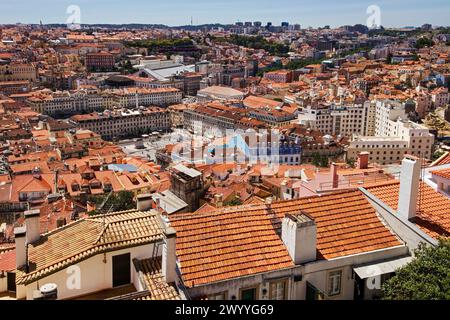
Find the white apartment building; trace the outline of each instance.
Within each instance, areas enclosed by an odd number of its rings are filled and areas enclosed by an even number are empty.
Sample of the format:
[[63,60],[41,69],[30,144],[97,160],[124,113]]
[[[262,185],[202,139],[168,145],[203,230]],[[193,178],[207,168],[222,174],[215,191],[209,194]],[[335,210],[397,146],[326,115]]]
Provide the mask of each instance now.
[[344,106],[332,105],[327,108],[319,109],[309,106],[302,111],[299,115],[299,123],[309,127],[314,130],[319,130],[324,134],[350,136],[354,134],[367,134],[367,129],[368,117],[373,118],[373,109],[370,104],[366,102],[365,104],[357,104]]
[[409,154],[423,158],[430,159],[432,154],[432,149],[434,142],[434,135],[429,132],[428,128],[413,122],[406,120],[406,116],[404,108],[401,104],[391,101],[377,101],[376,106],[375,129],[375,136],[354,135],[347,150],[347,159],[356,159],[358,154],[363,151],[370,152],[369,161],[381,164],[389,164],[399,162],[405,154]]
[[120,89],[90,92],[82,90],[74,92],[65,91],[61,92],[52,92],[42,91],[26,100],[27,104],[36,112],[52,115],[59,114],[72,114],[76,113],[98,111],[107,108],[115,107],[128,108],[135,107],[136,105],[145,106],[155,105],[164,106],[180,103],[182,98],[182,92],[174,88],[135,88],[133,89]]
[[152,105],[165,106],[173,104],[177,104],[181,103],[182,97],[182,92],[175,88],[138,88],[134,89],[119,89],[108,91],[111,95],[116,107],[128,108],[133,107],[137,105],[147,106]]
[[78,128],[90,130],[102,136],[102,138],[107,139],[122,137],[128,135],[136,135],[144,133],[151,132],[158,130],[169,130],[171,127],[170,114],[168,110],[156,107],[147,108],[141,107],[137,110],[131,110],[123,109],[111,111],[106,109],[104,112],[96,112],[89,114],[71,116],[71,120]]
[[107,100],[103,95],[96,93],[89,93],[82,91],[78,91],[74,93],[67,91],[60,92],[46,93],[47,92],[40,93],[27,99],[26,102],[32,109],[34,111],[45,114],[54,115],[59,113],[64,114],[77,113],[77,112],[101,110],[105,105]]
[[407,115],[403,104],[399,102],[388,100],[377,100],[375,106],[376,110],[375,119],[375,136],[379,136],[388,137],[397,136],[396,127],[397,129],[397,119],[407,119]]

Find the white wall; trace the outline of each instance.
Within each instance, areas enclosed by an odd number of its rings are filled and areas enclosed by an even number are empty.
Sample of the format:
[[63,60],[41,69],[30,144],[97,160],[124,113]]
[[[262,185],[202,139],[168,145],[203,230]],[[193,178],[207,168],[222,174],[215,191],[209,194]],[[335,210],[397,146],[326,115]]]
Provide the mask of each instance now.
[[306,264],[304,270],[304,275],[302,281],[295,283],[295,299],[302,300],[306,299],[306,282],[308,281],[318,289],[327,294],[329,272],[342,270],[341,285],[341,290],[339,295],[329,297],[326,299],[339,300],[349,300],[354,298],[354,287],[355,283],[353,278],[353,267],[371,262],[375,263],[379,261],[401,256],[405,256],[408,252],[407,246],[402,245],[397,247],[369,252],[367,253],[354,255],[328,260],[321,260]]
[[[153,247],[153,243],[145,245],[119,250],[106,253],[106,263],[103,262],[104,254],[99,254],[73,265],[71,269],[68,267],[37,281],[25,286],[19,286],[17,294],[17,298],[33,299],[33,291],[38,289],[38,287],[48,283],[55,283],[58,288],[58,299],[66,299],[93,293],[106,289],[112,288],[112,257],[121,254],[130,253],[130,257],[131,279],[132,283],[136,283],[137,278],[134,266],[132,261],[134,258],[141,259],[152,257]],[[68,280],[73,274],[73,266],[78,266],[80,271],[81,281],[79,289],[70,289],[67,284]],[[161,250],[159,250],[158,255],[161,256]]]
[[1,278],[0,276],[0,293],[8,291],[7,290],[7,276],[5,271],[5,277]]
[[[258,297],[259,300],[269,300],[269,283],[272,281],[288,280],[288,291],[287,299],[291,299],[290,295],[291,291],[292,275],[295,273],[299,273],[300,267],[294,267],[294,268],[275,271],[263,274],[259,274],[246,277],[242,277],[238,278],[197,287],[189,289],[189,293],[191,298],[196,296],[209,295],[226,292],[226,299],[230,301],[234,295],[238,301],[240,298],[240,290],[247,288],[257,287]],[[266,295],[262,294],[265,288],[267,291]]]
[[450,179],[442,177],[443,176],[433,175],[433,179],[435,180],[437,186],[437,190],[443,194],[447,197],[450,197]]

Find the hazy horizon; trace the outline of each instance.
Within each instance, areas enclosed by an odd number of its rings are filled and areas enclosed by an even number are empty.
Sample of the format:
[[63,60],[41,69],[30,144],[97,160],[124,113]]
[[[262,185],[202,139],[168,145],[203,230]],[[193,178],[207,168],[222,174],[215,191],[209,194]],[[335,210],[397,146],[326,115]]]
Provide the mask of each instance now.
[[45,24],[65,24],[70,14],[66,12],[68,5],[78,5],[81,11],[81,24],[161,24],[174,27],[190,24],[192,19],[194,25],[210,24],[233,24],[238,21],[261,21],[264,25],[269,21],[278,26],[283,20],[293,24],[300,24],[303,28],[325,26],[338,27],[344,25],[365,24],[369,15],[365,12],[370,5],[378,5],[381,11],[381,25],[388,27],[420,26],[425,23],[429,23],[435,26],[448,26],[450,19],[450,0],[430,0],[426,2],[415,0],[387,0],[377,1],[355,0],[342,0],[338,2],[329,0],[324,0],[320,2],[308,0],[301,1],[285,0],[272,1],[264,0],[248,0],[244,2],[237,0],[220,1],[214,0],[194,0],[190,1],[174,0],[166,2],[147,0],[132,0],[125,2],[121,0],[39,0],[18,0],[8,3],[0,3],[0,24],[13,24],[17,23],[32,24],[37,24],[41,21]]

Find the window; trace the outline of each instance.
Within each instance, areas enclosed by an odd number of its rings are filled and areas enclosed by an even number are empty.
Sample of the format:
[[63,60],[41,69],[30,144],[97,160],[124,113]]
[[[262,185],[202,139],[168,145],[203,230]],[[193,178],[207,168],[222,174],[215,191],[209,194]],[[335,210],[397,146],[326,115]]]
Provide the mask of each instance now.
[[241,289],[241,300],[257,300],[257,289],[258,288],[255,287],[251,288]]
[[286,290],[287,284],[286,286],[286,281],[279,281],[277,282],[271,282],[270,285],[270,290],[269,292],[270,296],[270,300],[285,300],[286,298]]
[[329,273],[328,278],[328,296],[332,296],[340,294],[341,290],[341,285],[342,271],[334,271]]
[[227,293],[225,292],[221,292],[219,293],[218,293],[211,295],[208,296],[208,300],[226,300],[227,296]]

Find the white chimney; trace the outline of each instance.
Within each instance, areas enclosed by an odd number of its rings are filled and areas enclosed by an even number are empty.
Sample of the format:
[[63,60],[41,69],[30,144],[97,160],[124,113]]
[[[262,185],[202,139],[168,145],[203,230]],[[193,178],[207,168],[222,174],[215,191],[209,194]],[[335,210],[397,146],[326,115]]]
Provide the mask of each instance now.
[[291,257],[295,264],[300,264],[316,260],[317,229],[314,220],[304,212],[295,215],[287,214],[282,220],[282,240],[286,246]]
[[166,282],[169,283],[175,282],[176,278],[176,230],[166,224],[166,227],[164,233],[165,237],[164,241],[162,257],[162,273]]
[[137,201],[137,210],[142,211],[147,211],[151,209],[152,207],[151,208],[152,199],[151,194],[140,194],[136,196]]
[[26,229],[26,243],[28,244],[32,243],[36,241],[40,238],[40,224],[39,222],[40,212],[39,208],[34,210],[29,210],[24,212]]
[[27,258],[26,237],[26,228],[24,227],[19,227],[14,229],[15,242],[16,258],[16,268],[19,268],[27,264]]
[[400,186],[398,206],[398,214],[407,219],[415,218],[416,213],[416,209],[418,197],[420,177],[421,167],[420,159],[410,155],[406,155],[402,161],[401,171],[400,176]]

